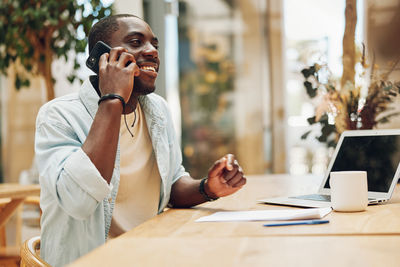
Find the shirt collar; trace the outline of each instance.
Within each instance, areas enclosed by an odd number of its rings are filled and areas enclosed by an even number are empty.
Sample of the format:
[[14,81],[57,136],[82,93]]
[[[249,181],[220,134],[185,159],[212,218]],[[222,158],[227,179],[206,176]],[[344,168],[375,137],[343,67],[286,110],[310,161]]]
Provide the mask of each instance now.
[[79,96],[84,105],[88,111],[92,118],[94,118],[96,113],[98,109],[98,101],[100,97],[98,95],[95,89],[88,78],[84,82],[79,92]]

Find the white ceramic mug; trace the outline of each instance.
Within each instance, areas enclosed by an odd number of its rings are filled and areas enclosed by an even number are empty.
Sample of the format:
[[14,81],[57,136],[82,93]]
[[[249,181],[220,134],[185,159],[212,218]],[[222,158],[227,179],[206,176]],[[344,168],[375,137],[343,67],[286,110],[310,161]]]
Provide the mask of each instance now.
[[359,211],[363,211],[367,208],[368,202],[367,171],[338,171],[336,172],[331,172],[330,175],[331,201],[332,208],[336,211],[350,212]]

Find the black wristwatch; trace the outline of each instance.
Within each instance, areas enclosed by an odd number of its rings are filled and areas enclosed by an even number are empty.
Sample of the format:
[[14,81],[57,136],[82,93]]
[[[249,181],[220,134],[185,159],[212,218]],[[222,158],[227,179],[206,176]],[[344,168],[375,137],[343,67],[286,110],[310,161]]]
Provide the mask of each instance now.
[[214,198],[209,196],[205,191],[204,186],[205,183],[208,179],[208,177],[204,178],[203,178],[200,183],[199,187],[199,191],[206,201],[214,201],[218,199],[220,198],[218,197]]

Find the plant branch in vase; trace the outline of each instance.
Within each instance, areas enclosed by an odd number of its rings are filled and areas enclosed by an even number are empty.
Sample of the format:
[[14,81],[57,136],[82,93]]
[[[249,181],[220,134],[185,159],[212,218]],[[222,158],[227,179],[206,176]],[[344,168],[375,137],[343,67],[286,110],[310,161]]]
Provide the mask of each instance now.
[[[316,64],[302,70],[301,72],[305,79],[304,86],[309,97],[315,101],[315,116],[308,118],[309,124],[320,124],[321,128],[321,132],[317,134],[317,140],[325,144],[329,147],[335,147],[339,138],[341,133],[346,130],[352,130],[371,129],[376,128],[379,123],[387,123],[392,117],[400,114],[391,105],[400,93],[400,82],[391,81],[388,79],[389,75],[394,69],[398,62],[393,63],[389,71],[382,74],[378,73],[378,69],[373,63],[370,69],[365,60],[365,48],[363,52],[359,62],[356,66],[357,72],[355,82],[346,82],[342,88],[339,82],[331,78],[331,74],[326,64]],[[306,139],[313,130],[304,133],[301,138]]]

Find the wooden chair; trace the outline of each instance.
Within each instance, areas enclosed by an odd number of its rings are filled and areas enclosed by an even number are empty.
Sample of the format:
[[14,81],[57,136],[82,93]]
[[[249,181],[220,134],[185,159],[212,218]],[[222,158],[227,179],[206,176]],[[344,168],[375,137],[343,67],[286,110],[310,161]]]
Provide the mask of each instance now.
[[36,236],[25,241],[21,247],[20,252],[21,259],[20,266],[21,267],[52,267],[42,259],[40,257],[40,236]]
[[[20,256],[22,224],[22,217],[23,205],[31,205],[39,207],[39,196],[33,196],[31,197],[26,197],[20,205],[14,210],[10,209],[6,210],[6,206],[11,202],[12,198],[0,198],[0,212],[6,212],[1,216],[15,216],[14,220],[13,225],[8,225],[11,229],[12,232],[15,231],[15,244],[7,244],[6,231],[6,223],[10,220],[7,218],[3,222],[0,227],[0,267],[3,266],[15,267],[20,266]],[[35,217],[33,222],[39,224],[40,222],[40,216],[36,219]],[[14,226],[15,230],[12,230]]]

